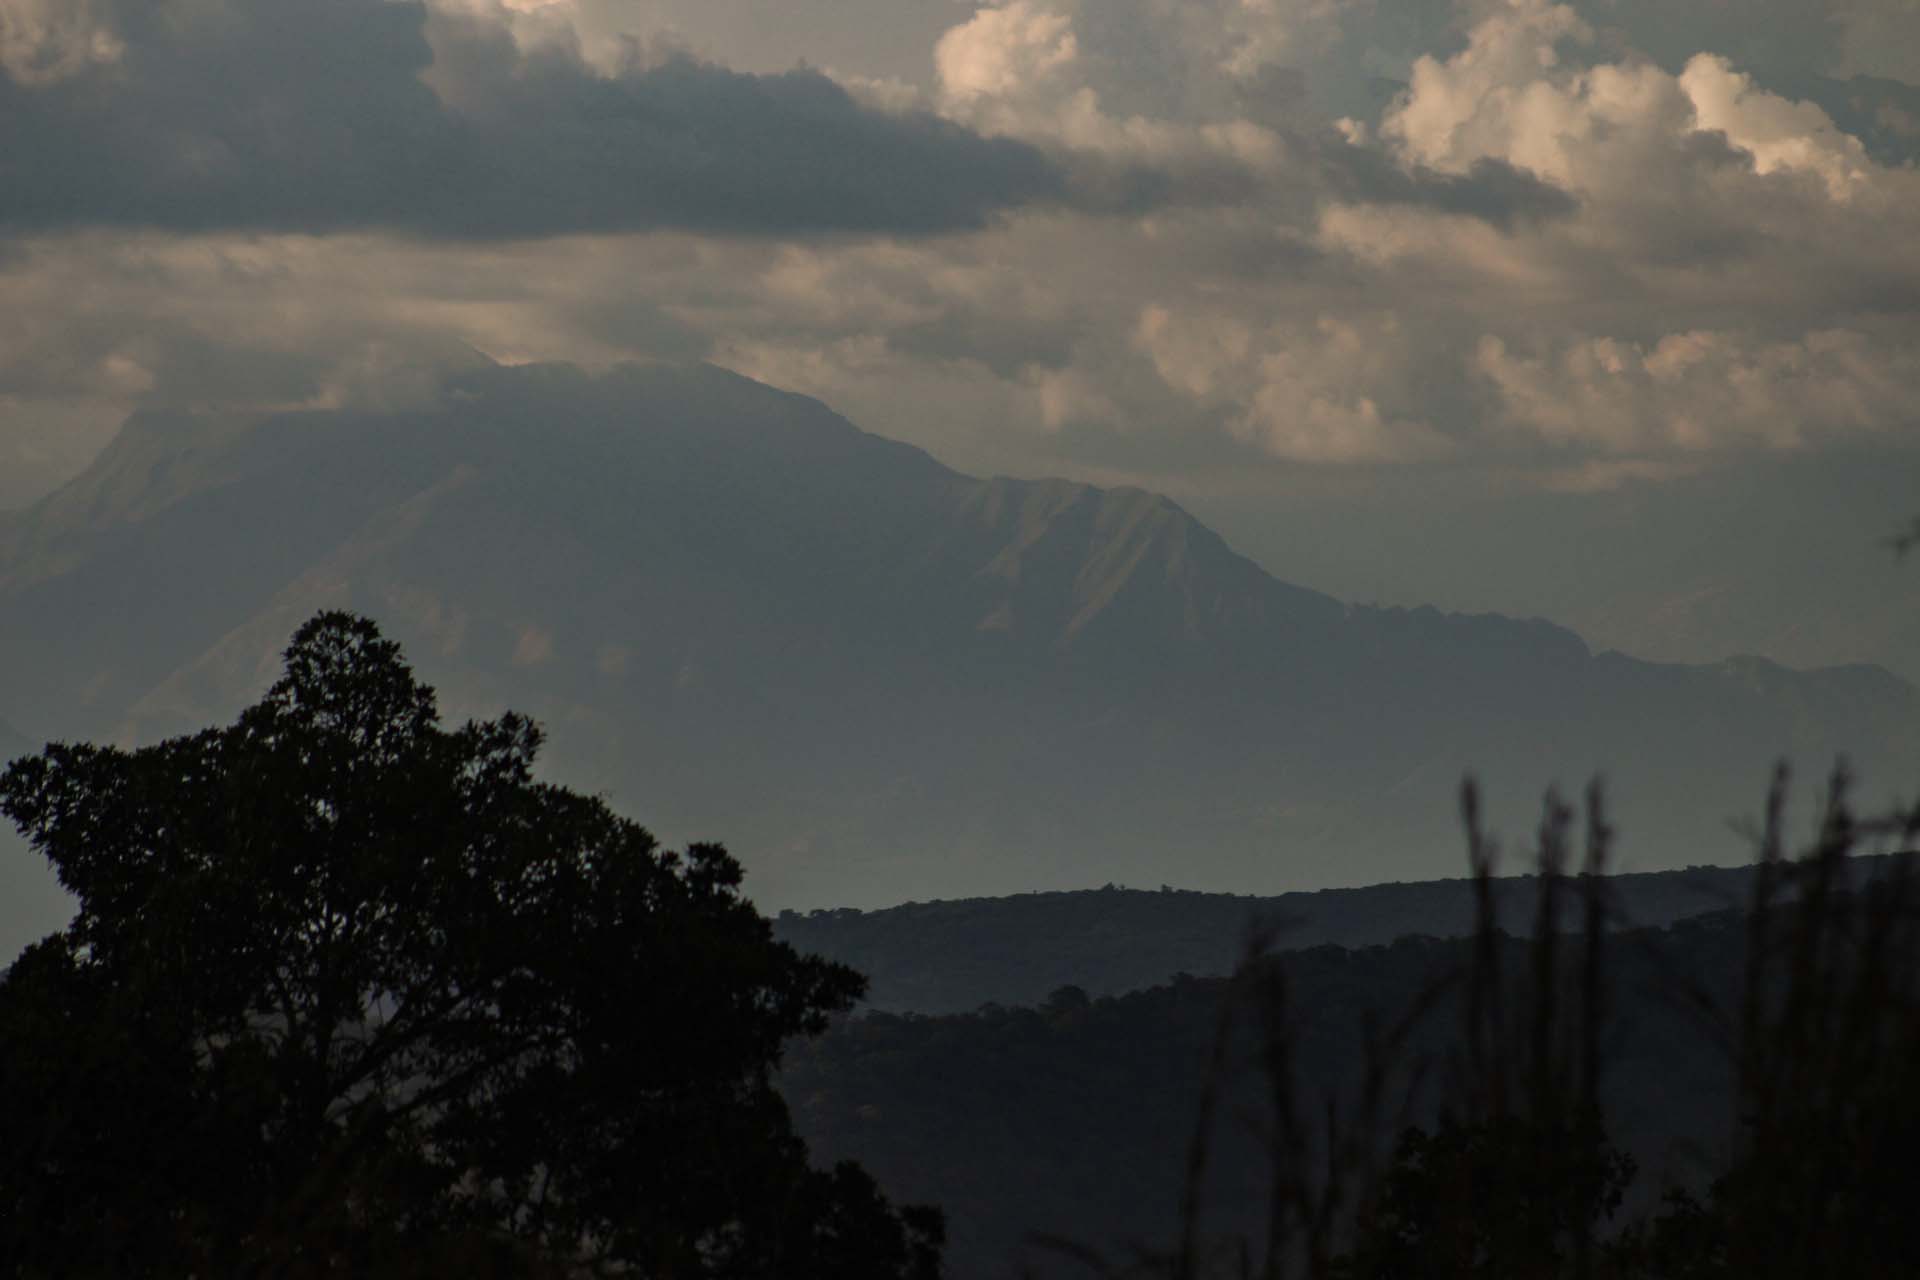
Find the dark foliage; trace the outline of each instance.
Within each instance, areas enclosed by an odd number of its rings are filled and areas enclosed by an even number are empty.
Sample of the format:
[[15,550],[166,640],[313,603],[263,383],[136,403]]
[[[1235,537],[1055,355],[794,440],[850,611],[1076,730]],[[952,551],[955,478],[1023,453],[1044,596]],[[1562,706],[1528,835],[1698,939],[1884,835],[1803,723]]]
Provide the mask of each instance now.
[[1632,1158],[1607,1142],[1601,1118],[1593,1113],[1550,1127],[1511,1116],[1468,1124],[1444,1117],[1432,1133],[1416,1127],[1406,1131],[1366,1213],[1361,1217],[1352,1249],[1328,1269],[1333,1275],[1368,1280],[1475,1280],[1482,1277],[1557,1275],[1569,1265],[1568,1242],[1597,1232],[1618,1210],[1637,1169]]
[[[1282,951],[1240,977],[1192,978],[1081,1005],[1066,992],[1038,1008],[991,1008],[939,1017],[874,1013],[848,1019],[791,1053],[780,1077],[799,1126],[814,1150],[858,1160],[902,1195],[939,1202],[949,1211],[950,1263],[958,1276],[1002,1275],[1023,1266],[1045,1275],[1086,1274],[1054,1249],[1035,1247],[1036,1234],[1073,1242],[1116,1263],[1160,1257],[1178,1241],[1198,1106],[1211,1089],[1212,1120],[1195,1204],[1198,1251],[1237,1259],[1236,1239],[1263,1243],[1274,1189],[1274,1099],[1266,1076],[1267,1026],[1253,1012],[1262,980],[1284,979],[1292,1068],[1299,1082],[1295,1121],[1311,1131],[1331,1103],[1348,1116],[1360,1105],[1370,1073],[1369,1022],[1384,1052],[1404,1010],[1421,1006],[1426,1014],[1393,1041],[1392,1072],[1375,1105],[1374,1171],[1410,1125],[1433,1132],[1465,991],[1457,980],[1432,997],[1437,978],[1462,974],[1472,962],[1471,941],[1409,937],[1390,946]],[[1644,1171],[1629,1209],[1648,1208],[1663,1177],[1699,1177],[1695,1155],[1720,1143],[1731,1071],[1693,1027],[1691,1015],[1657,993],[1666,972],[1682,969],[1729,998],[1736,994],[1740,931],[1720,914],[1613,940],[1621,955],[1610,985],[1620,996],[1603,1101],[1621,1124],[1613,1137]],[[1309,1131],[1289,1171],[1324,1169],[1323,1140]],[[1526,943],[1506,937],[1499,951],[1508,970],[1525,968]],[[1217,1044],[1223,1019],[1231,1023],[1223,1051]],[[1362,1192],[1358,1169],[1345,1194]]]
[[1270,954],[1266,937],[1234,978],[1190,979],[1112,999],[1061,990],[1042,1007],[933,1018],[874,1014],[843,1022],[791,1062],[782,1080],[811,1141],[864,1161],[905,1192],[940,1199],[951,1211],[956,1272],[1162,1277],[1483,1277],[1671,1280],[1920,1274],[1920,1227],[1908,1210],[1920,1184],[1920,1127],[1909,1073],[1920,1056],[1920,888],[1914,857],[1854,857],[1888,838],[1911,842],[1912,821],[1856,822],[1839,781],[1812,849],[1788,856],[1779,783],[1744,906],[1649,930],[1612,930],[1606,823],[1592,808],[1585,867],[1572,873],[1573,815],[1554,804],[1542,829],[1535,919],[1526,937],[1509,936],[1494,921],[1493,846],[1474,829],[1470,847],[1484,915],[1469,938]]
[[1739,1002],[1718,1007],[1694,994],[1732,1053],[1735,1117],[1729,1157],[1702,1203],[1681,1195],[1642,1232],[1654,1252],[1645,1274],[1736,1279],[1825,1275],[1879,1280],[1920,1274],[1920,1219],[1911,1210],[1920,1194],[1920,1093],[1914,1089],[1913,1066],[1920,1061],[1920,875],[1913,859],[1895,860],[1882,875],[1863,881],[1850,855],[1862,843],[1890,835],[1910,844],[1920,827],[1920,810],[1861,822],[1847,804],[1848,779],[1835,775],[1815,842],[1796,858],[1788,856],[1784,828],[1785,775],[1775,785],[1760,839],[1759,875],[1747,927]]
[[769,1077],[788,1037],[815,1032],[862,993],[858,974],[783,945],[738,890],[741,869],[718,845],[671,852],[597,801],[532,778],[540,731],[520,716],[441,729],[433,697],[369,621],[340,613],[319,615],[295,635],[281,680],[233,725],[134,751],[64,744],[15,762],[0,780],[0,802],[80,902],[71,927],[31,948],[0,981],[0,1274],[538,1275],[626,1267],[659,1277],[929,1277],[939,1273],[940,1218],[929,1210],[895,1210],[857,1166],[813,1170]]

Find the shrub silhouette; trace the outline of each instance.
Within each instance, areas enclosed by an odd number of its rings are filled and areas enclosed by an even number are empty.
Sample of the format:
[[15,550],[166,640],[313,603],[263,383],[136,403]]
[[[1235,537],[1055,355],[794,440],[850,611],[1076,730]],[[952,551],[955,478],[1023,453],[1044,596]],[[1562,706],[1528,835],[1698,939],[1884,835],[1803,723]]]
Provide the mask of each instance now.
[[[1391,1033],[1371,1036],[1365,1080],[1316,1109],[1293,1067],[1293,1024],[1283,968],[1267,961],[1272,935],[1254,937],[1219,1033],[1224,1046],[1232,1020],[1252,1021],[1261,1040],[1273,1175],[1266,1240],[1208,1241],[1200,1229],[1215,1078],[1202,1095],[1178,1248],[1121,1266],[1081,1247],[1069,1252],[1104,1274],[1377,1280],[1555,1280],[1559,1277],[1667,1280],[1920,1276],[1920,1099],[1911,1077],[1920,1056],[1920,885],[1912,856],[1880,861],[1871,877],[1859,874],[1851,855],[1878,842],[1913,843],[1920,812],[1857,819],[1843,768],[1829,784],[1815,840],[1796,855],[1786,852],[1784,769],[1771,786],[1750,901],[1723,923],[1739,930],[1737,999],[1723,1000],[1696,975],[1666,968],[1663,989],[1730,1058],[1729,1143],[1706,1185],[1666,1187],[1657,1207],[1625,1223],[1616,1220],[1637,1169],[1612,1140],[1599,1089],[1605,1072],[1612,934],[1605,872],[1612,837],[1597,788],[1589,794],[1583,870],[1568,875],[1574,815],[1550,795],[1538,842],[1539,911],[1524,945],[1506,936],[1493,912],[1494,849],[1479,828],[1475,788],[1463,791],[1469,854],[1483,909],[1462,969],[1437,977]],[[1441,1063],[1410,1060],[1407,1032],[1445,998],[1462,1015],[1451,1054]],[[1436,1121],[1381,1137],[1397,1091],[1412,1092],[1435,1065],[1441,1069]]]

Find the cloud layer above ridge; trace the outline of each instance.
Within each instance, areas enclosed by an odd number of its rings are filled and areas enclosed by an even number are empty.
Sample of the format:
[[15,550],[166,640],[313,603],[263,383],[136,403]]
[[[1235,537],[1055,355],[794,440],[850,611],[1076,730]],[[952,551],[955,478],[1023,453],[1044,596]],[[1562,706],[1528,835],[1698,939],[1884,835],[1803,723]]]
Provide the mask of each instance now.
[[523,44],[500,15],[373,0],[5,0],[0,63],[0,227],[31,231],[81,227],[153,228],[179,232],[390,230],[431,237],[498,238],[687,226],[714,233],[931,232],[979,226],[998,209],[1061,195],[1061,176],[1034,148],[1006,139],[985,139],[929,112],[882,112],[862,104],[824,75],[801,68],[759,76],[634,42],[609,67],[590,67],[565,29],[551,26]]
[[912,440],[968,470],[1075,474],[1243,503],[1336,485],[1364,504],[1420,475],[1472,492],[1593,492],[1840,450],[1883,451],[1901,467],[1920,434],[1920,20],[1906,0],[1737,0],[1683,7],[1649,0],[1000,0],[513,0],[0,0],[0,450],[0,504],[22,501],[70,471],[130,407],[407,403],[474,360],[707,359],[825,399],[870,429]]

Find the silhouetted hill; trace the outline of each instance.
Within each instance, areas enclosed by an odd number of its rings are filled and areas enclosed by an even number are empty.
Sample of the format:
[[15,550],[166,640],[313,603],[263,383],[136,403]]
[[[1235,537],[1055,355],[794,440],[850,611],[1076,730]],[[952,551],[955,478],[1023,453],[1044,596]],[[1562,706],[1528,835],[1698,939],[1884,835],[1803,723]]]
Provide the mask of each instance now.
[[[867,1005],[880,1011],[938,1014],[972,1011],[985,1004],[1037,1005],[1058,987],[1077,986],[1093,996],[1115,995],[1165,983],[1175,974],[1203,977],[1229,974],[1242,958],[1250,928],[1276,927],[1279,944],[1290,950],[1332,945],[1350,948],[1383,945],[1407,936],[1460,937],[1473,931],[1473,883],[1454,879],[1256,897],[1175,890],[1106,889],[919,903],[865,912],[850,909],[779,913],[775,934],[800,949],[850,964],[871,979]],[[1699,867],[1678,871],[1616,875],[1607,880],[1621,923],[1653,928],[1743,902],[1750,888],[1751,867]],[[1519,875],[1494,881],[1501,919],[1517,934],[1530,929],[1536,908],[1537,878]],[[1570,913],[1564,927],[1580,927]]]
[[[1066,989],[1038,1008],[1002,1008],[938,1017],[873,1013],[851,1018],[791,1050],[780,1082],[810,1149],[821,1159],[855,1158],[901,1196],[941,1203],[949,1214],[950,1264],[955,1278],[1088,1275],[1079,1262],[1028,1243],[1032,1232],[1064,1238],[1124,1261],[1131,1245],[1165,1249],[1174,1243],[1190,1145],[1230,979],[1185,977],[1150,989],[1096,1000]],[[1676,973],[1723,1000],[1736,993],[1743,937],[1735,912],[1721,912],[1619,937],[1612,963],[1604,1098],[1618,1139],[1641,1164],[1632,1204],[1645,1207],[1672,1181],[1699,1183],[1703,1159],[1720,1149],[1732,1123],[1729,1069],[1705,1024],[1673,997]],[[1318,947],[1281,955],[1297,1027],[1296,1060],[1309,1107],[1351,1098],[1365,1072],[1367,1016],[1389,1025],[1436,981],[1466,966],[1469,942],[1413,937],[1377,948]],[[1243,1018],[1226,1060],[1203,1195],[1207,1236],[1260,1239],[1269,1181],[1263,1132],[1269,1114],[1249,1018]],[[1460,1023],[1451,996],[1436,1004],[1401,1058],[1383,1140],[1396,1134],[1401,1120],[1426,1122]],[[1524,969],[1523,943],[1510,940],[1509,970]]]
[[85,474],[32,508],[0,520],[0,707],[52,735],[142,741],[224,720],[261,690],[290,632],[318,607],[347,607],[379,617],[459,714],[523,708],[548,725],[553,776],[604,793],[669,839],[722,838],[745,860],[753,895],[766,906],[861,905],[1124,881],[1258,892],[1418,878],[1454,864],[1453,791],[1468,768],[1487,781],[1496,827],[1526,831],[1544,785],[1609,772],[1617,819],[1648,868],[1742,853],[1723,836],[1726,818],[1753,810],[1774,758],[1788,753],[1817,773],[1844,749],[1882,786],[1903,781],[1920,756],[1920,694],[1878,668],[1791,672],[1754,659],[1687,668],[1590,653],[1574,634],[1544,622],[1350,606],[1274,579],[1162,496],[1058,481],[974,480],[917,450],[861,431],[820,404],[710,367],[626,367],[603,375],[536,365],[466,374],[426,409],[232,416],[142,412]]

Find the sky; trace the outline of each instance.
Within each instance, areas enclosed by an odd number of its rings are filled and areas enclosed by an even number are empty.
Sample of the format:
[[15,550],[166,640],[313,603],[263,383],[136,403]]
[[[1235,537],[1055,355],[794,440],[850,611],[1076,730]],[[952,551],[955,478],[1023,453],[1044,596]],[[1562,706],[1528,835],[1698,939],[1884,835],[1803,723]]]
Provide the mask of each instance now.
[[1754,651],[1802,665],[1872,659],[1920,680],[1920,571],[1876,546],[1920,505],[1920,6],[1891,0],[1005,0],[0,0],[0,507],[27,505],[87,464],[131,410],[417,405],[475,362],[704,360],[822,399],[872,431],[917,443],[961,470],[1139,485],[1171,494],[1280,577],[1354,599],[1555,617],[1602,645],[1677,661]]

